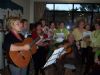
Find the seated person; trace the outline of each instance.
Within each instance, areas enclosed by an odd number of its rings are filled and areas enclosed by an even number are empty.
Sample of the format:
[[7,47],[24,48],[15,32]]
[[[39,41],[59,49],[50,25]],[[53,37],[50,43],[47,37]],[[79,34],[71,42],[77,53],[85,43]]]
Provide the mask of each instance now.
[[[96,58],[95,57],[95,62],[94,66],[92,70],[92,73],[91,71],[89,75],[99,75],[100,73],[100,54],[99,55],[98,54],[98,51],[96,55],[97,55],[98,55]],[[99,54],[100,52],[99,50]]]

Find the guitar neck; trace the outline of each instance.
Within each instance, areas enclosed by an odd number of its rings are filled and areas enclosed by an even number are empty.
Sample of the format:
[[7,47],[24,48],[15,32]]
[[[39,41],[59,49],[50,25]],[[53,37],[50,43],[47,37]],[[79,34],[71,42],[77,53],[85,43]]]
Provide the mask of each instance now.
[[33,39],[32,42],[30,45],[30,47],[33,47],[31,46],[40,40],[39,36],[38,39],[37,37],[34,41]]

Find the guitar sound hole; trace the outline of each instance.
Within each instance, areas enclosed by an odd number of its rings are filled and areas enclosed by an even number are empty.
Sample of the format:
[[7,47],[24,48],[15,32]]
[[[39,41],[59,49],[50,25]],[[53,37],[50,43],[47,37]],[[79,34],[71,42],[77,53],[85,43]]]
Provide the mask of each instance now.
[[20,54],[25,61],[25,58],[23,54],[23,52],[19,51],[17,52],[20,53]]

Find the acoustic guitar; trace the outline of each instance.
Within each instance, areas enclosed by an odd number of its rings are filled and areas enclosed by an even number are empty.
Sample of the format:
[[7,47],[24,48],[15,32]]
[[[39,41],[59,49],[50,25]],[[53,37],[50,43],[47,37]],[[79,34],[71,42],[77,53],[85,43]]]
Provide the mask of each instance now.
[[15,43],[15,45],[20,46],[24,46],[22,45],[29,44],[31,47],[31,49],[27,51],[22,50],[24,51],[20,50],[22,51],[9,51],[9,55],[14,64],[20,68],[24,68],[27,67],[33,54],[35,54],[37,51],[37,47],[35,43],[41,38],[36,38],[38,39],[34,40],[31,38],[27,38],[21,43]]
[[56,60],[59,62],[62,62],[66,56],[66,55],[70,56],[72,52],[72,48],[70,47],[66,47],[68,48],[63,49],[67,52],[63,54],[59,57],[60,58]]

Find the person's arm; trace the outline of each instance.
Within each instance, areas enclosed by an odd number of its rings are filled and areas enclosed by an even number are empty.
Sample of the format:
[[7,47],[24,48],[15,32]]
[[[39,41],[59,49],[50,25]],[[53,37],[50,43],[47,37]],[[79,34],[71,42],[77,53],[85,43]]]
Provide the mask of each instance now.
[[6,35],[4,39],[4,41],[2,45],[2,48],[5,50],[16,51],[25,50],[29,50],[30,48],[31,47],[27,44],[22,46],[18,46],[12,43],[14,42],[11,41],[11,37],[8,35]]
[[21,51],[26,50],[26,51],[30,49],[30,46],[28,44],[22,45],[24,46],[19,46],[12,44],[11,43],[10,50],[11,51]]

